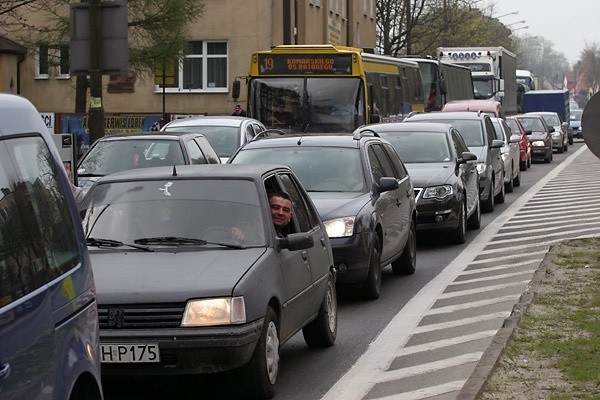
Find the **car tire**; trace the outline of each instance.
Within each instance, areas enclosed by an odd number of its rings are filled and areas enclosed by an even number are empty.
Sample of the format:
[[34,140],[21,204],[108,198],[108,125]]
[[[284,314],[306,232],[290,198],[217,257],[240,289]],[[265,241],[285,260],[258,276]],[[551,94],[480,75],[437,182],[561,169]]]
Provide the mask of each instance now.
[[262,398],[267,399],[273,397],[275,384],[279,370],[280,360],[279,322],[275,311],[269,306],[266,313],[261,334],[253,354],[249,362],[243,368],[243,373],[247,392],[250,398]]
[[564,151],[567,152],[569,147],[569,144],[568,137],[564,147]]
[[456,244],[462,244],[466,242],[466,232],[467,228],[466,213],[466,199],[461,205],[459,212],[458,219],[459,223],[456,229],[450,232],[449,237],[450,241]]
[[481,204],[479,199],[477,199],[477,203],[476,208],[470,217],[468,218],[467,223],[467,228],[470,229],[479,229],[481,225]]
[[511,171],[509,177],[509,181],[504,184],[506,193],[512,193],[514,189],[513,180],[512,181],[512,176],[514,173],[513,168],[515,167],[511,166]]
[[552,160],[552,151],[550,151],[550,154],[545,158],[544,159],[544,163],[550,163]]
[[393,273],[396,275],[410,275],[414,273],[416,269],[417,250],[416,237],[416,228],[414,220],[411,217],[411,226],[410,226],[407,240],[401,256],[396,260],[391,263]]
[[488,198],[485,202],[481,203],[482,207],[482,211],[487,212],[493,212],[495,207],[494,198],[494,185],[493,178],[491,184],[490,182]]
[[574,141],[573,137],[571,135],[568,140],[569,145],[573,145]]
[[564,153],[565,150],[564,145],[564,140],[562,146],[558,147],[557,149],[557,153]]
[[527,168],[531,168],[531,156],[528,156],[527,161]]
[[366,280],[361,289],[362,296],[366,299],[373,300],[379,298],[381,293],[381,257],[379,239],[376,233],[374,234],[369,257],[369,268]]
[[520,161],[519,165],[520,171],[526,171],[528,167],[528,161],[527,159],[523,161]]
[[515,187],[519,187],[521,184],[521,173],[520,169],[516,176],[513,180],[513,186]]
[[304,339],[307,345],[314,348],[329,347],[333,345],[336,339],[338,322],[337,311],[337,298],[335,282],[331,272],[327,284],[327,289],[316,318],[302,329]]
[[[505,199],[505,185],[502,184],[500,190],[500,192],[495,196],[494,201],[496,204],[500,204],[504,203]],[[502,183],[504,178],[502,176]]]

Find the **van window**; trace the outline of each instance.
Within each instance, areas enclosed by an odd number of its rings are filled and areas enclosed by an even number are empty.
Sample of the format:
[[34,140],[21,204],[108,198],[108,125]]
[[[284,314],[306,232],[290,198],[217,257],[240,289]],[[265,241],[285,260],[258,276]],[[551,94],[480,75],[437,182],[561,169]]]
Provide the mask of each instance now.
[[40,137],[31,136],[6,140],[0,143],[0,255],[0,300],[4,303],[8,303],[26,295],[73,268],[80,262],[81,257],[74,233],[75,230],[65,196],[57,180],[57,172],[50,153],[44,142]]

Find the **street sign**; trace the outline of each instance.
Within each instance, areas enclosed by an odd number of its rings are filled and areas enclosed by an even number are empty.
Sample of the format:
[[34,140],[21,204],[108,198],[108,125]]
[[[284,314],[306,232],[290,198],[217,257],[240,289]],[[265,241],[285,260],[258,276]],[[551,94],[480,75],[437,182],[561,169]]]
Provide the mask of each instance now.
[[598,92],[587,102],[582,115],[582,128],[584,139],[588,147],[596,157],[600,158],[600,92]]

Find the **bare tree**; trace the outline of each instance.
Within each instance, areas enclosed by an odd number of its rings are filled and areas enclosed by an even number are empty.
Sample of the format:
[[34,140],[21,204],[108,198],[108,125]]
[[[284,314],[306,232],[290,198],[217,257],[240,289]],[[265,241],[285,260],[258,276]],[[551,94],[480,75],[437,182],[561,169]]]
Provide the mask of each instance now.
[[595,41],[591,44],[587,44],[581,54],[581,69],[585,76],[586,84],[594,94],[600,91],[600,47]]

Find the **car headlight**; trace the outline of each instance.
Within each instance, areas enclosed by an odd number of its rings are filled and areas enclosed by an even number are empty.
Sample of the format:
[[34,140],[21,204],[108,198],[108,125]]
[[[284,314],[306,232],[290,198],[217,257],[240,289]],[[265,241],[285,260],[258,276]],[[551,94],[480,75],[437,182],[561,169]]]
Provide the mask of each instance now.
[[545,144],[544,141],[538,140],[531,142],[532,146],[540,147],[544,147]]
[[234,297],[232,298],[219,298],[192,300],[187,303],[182,319],[181,326],[186,327],[209,326],[239,324],[246,322],[246,314],[244,297]]
[[558,137],[562,134],[561,133],[559,130],[558,132],[556,131],[552,133],[552,136],[554,137]]
[[502,155],[501,156],[503,161],[507,161],[510,157],[510,154],[508,153],[502,153]]
[[485,172],[486,168],[487,165],[484,163],[478,163],[477,166],[477,170],[479,174],[483,174]]
[[431,198],[443,199],[453,194],[453,190],[451,185],[439,185],[441,186],[428,187],[424,190],[422,198],[426,199]]
[[343,217],[330,220],[324,221],[325,228],[327,233],[330,238],[348,237],[353,235],[353,231],[355,219],[355,217]]

